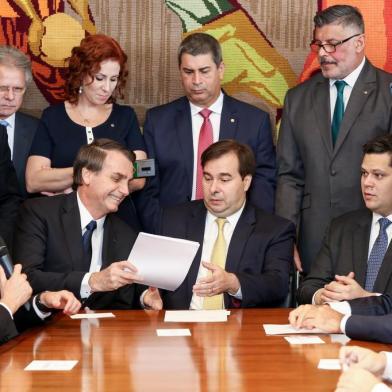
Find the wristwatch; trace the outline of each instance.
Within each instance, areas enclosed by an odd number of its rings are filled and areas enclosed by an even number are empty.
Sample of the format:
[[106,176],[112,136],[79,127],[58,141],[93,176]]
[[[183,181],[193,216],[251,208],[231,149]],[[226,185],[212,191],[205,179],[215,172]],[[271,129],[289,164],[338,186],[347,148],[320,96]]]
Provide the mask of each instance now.
[[52,311],[53,310],[49,308],[42,303],[40,299],[41,293],[37,295],[35,301],[36,306],[40,312],[44,313],[48,313]]

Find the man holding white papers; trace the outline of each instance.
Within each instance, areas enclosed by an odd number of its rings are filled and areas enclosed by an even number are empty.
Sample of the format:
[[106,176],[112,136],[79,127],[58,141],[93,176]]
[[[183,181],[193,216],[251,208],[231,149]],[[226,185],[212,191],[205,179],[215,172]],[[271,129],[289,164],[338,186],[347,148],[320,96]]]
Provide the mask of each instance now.
[[[201,160],[203,171],[203,200],[190,202],[163,210],[159,234],[199,242],[201,245],[183,283],[173,292],[161,291],[164,309],[218,309],[236,307],[274,306],[281,303],[287,295],[289,284],[289,272],[292,261],[293,243],[295,236],[294,226],[291,222],[258,209],[245,200],[255,171],[255,158],[250,148],[233,140],[223,140],[211,145],[203,152]],[[147,292],[144,298],[144,304],[150,304],[156,293]]]
[[139,277],[135,267],[126,260],[136,237],[134,231],[113,213],[117,211],[119,205],[129,193],[129,184],[133,177],[133,164],[135,157],[133,153],[118,143],[108,139],[99,139],[81,148],[74,163],[74,193],[27,200],[22,207],[16,233],[14,258],[22,265],[35,294],[47,290],[56,291],[65,289],[70,291],[87,306],[93,309],[105,308],[122,309],[137,307],[139,303],[139,294],[135,294],[136,288],[133,282]]

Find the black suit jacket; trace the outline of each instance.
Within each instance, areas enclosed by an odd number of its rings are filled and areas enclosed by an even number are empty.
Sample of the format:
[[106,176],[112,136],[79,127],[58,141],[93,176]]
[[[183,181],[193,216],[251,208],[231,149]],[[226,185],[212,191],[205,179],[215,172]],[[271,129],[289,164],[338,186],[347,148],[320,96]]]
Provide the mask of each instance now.
[[25,173],[27,158],[28,158],[31,146],[39,121],[38,119],[29,115],[17,111],[15,118],[15,130],[13,152],[13,156],[12,160],[15,168],[21,192],[23,197],[27,197],[27,194],[25,180]]
[[[14,260],[21,263],[35,294],[46,290],[55,291],[65,289],[73,292],[76,297],[80,299],[80,289],[82,280],[86,272],[83,261],[84,256],[82,242],[80,215],[77,202],[76,192],[67,195],[63,195],[26,200],[21,209],[15,237]],[[136,238],[136,233],[114,214],[108,214],[105,221],[102,255],[102,270],[115,261],[126,260]],[[135,285],[127,285],[115,291],[100,293],[93,293],[84,303],[91,308],[110,308],[117,309],[138,307],[139,302],[137,297]]]
[[[258,209],[247,203],[233,233],[228,249],[225,270],[236,274],[240,282],[243,298],[239,306],[244,307],[272,306],[282,302],[288,294],[289,271],[292,261],[293,243],[295,235],[294,224],[282,218],[277,217]],[[173,292],[162,292],[163,301],[165,309],[189,309],[192,297],[192,288],[196,281],[201,260],[206,215],[207,211],[202,201],[193,201],[175,207],[164,209],[160,229],[160,234],[199,242],[201,245],[185,279],[178,289]],[[225,307],[236,307],[231,296],[224,294]]]
[[385,343],[392,343],[392,297],[389,295],[367,297],[349,301],[353,315],[349,317],[346,324],[346,335],[353,339],[377,341]]
[[[161,207],[173,206],[191,200],[192,192],[194,151],[193,145],[191,113],[189,101],[185,96],[170,103],[152,109],[147,112],[144,128],[144,136],[146,144],[148,157],[155,159],[156,167],[156,175],[148,179],[146,186],[142,191],[135,194],[135,202],[145,230],[152,232],[156,230]],[[219,139],[234,139],[251,147],[255,155],[257,167],[249,192],[250,200],[254,205],[269,212],[273,212],[276,176],[275,149],[273,144],[269,117],[267,113],[255,107],[235,99],[225,94],[221,117]]]
[[[303,281],[300,286],[297,293],[299,303],[311,303],[313,295],[317,290],[321,288],[326,284],[334,280],[335,274],[342,275],[346,275],[352,271],[356,274],[354,278],[363,288],[365,284],[367,266],[370,231],[372,220],[372,214],[370,210],[362,209],[345,214],[340,217],[333,220],[325,238],[321,249],[309,273]],[[386,253],[375,283],[373,291],[380,293],[392,293],[392,245],[390,244]]]

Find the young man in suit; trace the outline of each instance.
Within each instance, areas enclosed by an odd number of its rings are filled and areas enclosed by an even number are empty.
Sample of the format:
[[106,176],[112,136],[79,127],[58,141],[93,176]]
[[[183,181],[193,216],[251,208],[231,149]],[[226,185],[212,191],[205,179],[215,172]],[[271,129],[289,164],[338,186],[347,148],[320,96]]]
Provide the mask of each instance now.
[[137,204],[145,229],[149,231],[156,231],[160,209],[188,201],[202,198],[201,180],[202,176],[200,161],[201,153],[212,143],[222,139],[234,139],[251,147],[256,158],[257,168],[249,191],[250,199],[254,205],[269,212],[273,212],[276,176],[275,159],[275,149],[273,144],[269,117],[267,113],[250,105],[230,97],[221,90],[221,83],[224,73],[224,67],[220,45],[214,37],[203,33],[195,33],[185,37],[178,50],[178,59],[180,75],[184,91],[186,96],[164,105],[153,108],[147,112],[144,128],[144,134],[148,157],[155,159],[156,175],[148,180],[145,188],[136,196]]
[[[204,199],[164,209],[162,216],[159,233],[163,235],[195,241],[201,244],[197,254],[183,283],[173,292],[161,292],[164,309],[218,309],[234,307],[248,307],[275,306],[282,303],[288,294],[290,268],[292,261],[293,242],[295,235],[294,225],[285,219],[275,216],[255,207],[245,199],[256,170],[256,163],[250,147],[233,140],[222,140],[211,145],[202,153],[201,162],[203,173],[203,189]],[[144,303],[151,304],[151,297],[158,297],[158,293],[149,291],[144,298]]]
[[359,186],[360,182],[361,146],[374,137],[391,132],[392,128],[391,115],[392,99],[390,86],[392,82],[392,75],[374,67],[365,57],[365,44],[364,21],[358,9],[348,5],[336,5],[318,12],[314,18],[315,26],[311,48],[317,54],[321,69],[319,73],[303,83],[288,91],[285,100],[277,149],[278,173],[276,199],[276,213],[294,222],[298,229],[298,252],[294,252],[297,268],[307,274],[321,247],[323,237],[331,219],[364,206]]
[[308,274],[299,287],[297,295],[299,303],[308,303],[321,304],[328,301],[336,301],[345,300],[372,295],[376,293],[392,293],[392,249],[389,245],[392,235],[392,134],[387,134],[370,141],[363,146],[363,159],[361,167],[361,186],[363,199],[367,208],[350,212],[333,220],[325,238],[321,249]]
[[134,280],[138,277],[134,266],[126,260],[136,238],[136,233],[114,214],[120,204],[129,193],[129,183],[133,177],[133,164],[135,157],[133,153],[115,141],[104,139],[99,139],[81,148],[74,163],[74,193],[46,198],[39,198],[27,200],[22,207],[16,233],[14,253],[14,259],[22,264],[35,294],[46,290],[55,291],[67,289],[91,308],[137,308],[139,297],[135,292]]
[[25,173],[26,163],[39,120],[29,115],[19,112],[27,86],[32,79],[30,59],[24,53],[13,47],[4,45],[0,45],[0,124],[6,128],[9,146],[11,151],[11,158],[15,168],[21,193],[23,197],[27,196],[25,181]]

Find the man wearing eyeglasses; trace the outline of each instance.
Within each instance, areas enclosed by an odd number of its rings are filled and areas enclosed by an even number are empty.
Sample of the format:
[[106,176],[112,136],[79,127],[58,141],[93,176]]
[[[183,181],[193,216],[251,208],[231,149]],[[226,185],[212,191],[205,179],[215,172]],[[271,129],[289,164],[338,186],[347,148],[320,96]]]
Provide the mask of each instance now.
[[30,60],[26,55],[17,49],[6,45],[0,45],[0,127],[5,128],[8,136],[8,142],[11,152],[11,156],[16,172],[21,193],[25,198],[27,195],[25,184],[25,172],[26,162],[34,135],[38,124],[38,119],[23,113],[19,112],[27,85],[32,79]]
[[310,44],[311,50],[317,53],[321,71],[310,79],[290,90],[286,95],[278,144],[278,176],[276,200],[276,213],[297,223],[298,236],[297,247],[294,255],[297,268],[307,274],[320,248],[323,236],[331,219],[349,211],[363,207],[360,185],[360,171],[362,156],[362,146],[369,140],[381,134],[390,133],[392,129],[391,112],[392,99],[391,92],[392,75],[374,67],[365,57],[365,38],[363,17],[357,8],[346,5],[335,5],[317,13],[314,19],[314,38]]

